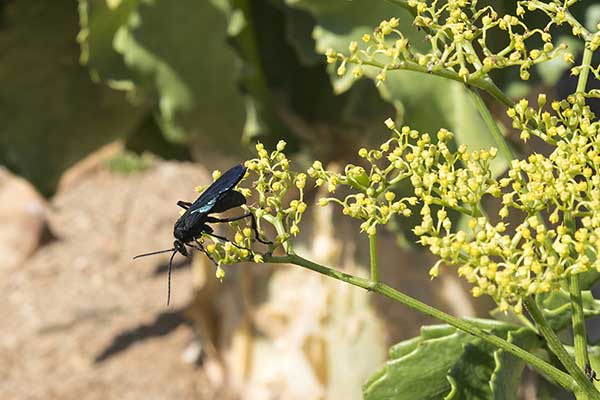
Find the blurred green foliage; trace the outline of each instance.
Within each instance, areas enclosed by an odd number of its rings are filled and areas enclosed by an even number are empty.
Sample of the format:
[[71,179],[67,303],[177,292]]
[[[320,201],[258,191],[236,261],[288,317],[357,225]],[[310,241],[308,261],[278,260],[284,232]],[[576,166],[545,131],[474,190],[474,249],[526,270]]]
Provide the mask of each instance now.
[[2,59],[0,68],[0,162],[16,173],[29,179],[43,193],[47,195],[53,192],[63,171],[77,161],[100,146],[125,135],[136,127],[145,112],[144,107],[136,107],[127,100],[125,94],[91,82],[88,71],[79,64],[79,49],[75,40],[78,30],[78,11],[72,1],[64,0],[47,1],[36,0],[32,1],[13,1],[1,3],[3,17],[0,26],[0,52]]
[[107,161],[108,167],[111,171],[125,175],[145,170],[151,166],[153,160],[151,156],[147,153],[140,155],[134,152],[128,151],[123,151],[116,154]]

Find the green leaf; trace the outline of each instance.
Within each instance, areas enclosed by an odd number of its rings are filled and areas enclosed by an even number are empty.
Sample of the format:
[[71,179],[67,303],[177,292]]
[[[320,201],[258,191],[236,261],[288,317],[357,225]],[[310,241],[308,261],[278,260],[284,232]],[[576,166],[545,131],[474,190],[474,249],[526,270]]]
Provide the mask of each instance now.
[[440,399],[449,391],[450,387],[446,378],[447,372],[457,360],[462,352],[462,348],[464,336],[458,332],[444,337],[436,339],[422,340],[413,351],[401,357],[389,360],[384,368],[376,373],[376,379],[371,378],[362,389],[365,400],[376,399]]
[[81,63],[87,66],[94,79],[106,81],[109,85],[118,88],[129,88],[133,79],[133,73],[126,65],[121,54],[115,50],[113,44],[115,35],[120,28],[126,24],[131,15],[135,10],[140,0],[122,0],[115,6],[108,6],[112,2],[101,1],[79,0],[79,15],[81,29],[77,38],[81,48]]
[[[389,360],[383,368],[374,373],[363,386],[363,395],[366,400],[395,399],[423,400],[428,399],[480,399],[511,400],[515,399],[520,377],[524,364],[521,360],[490,345],[482,340],[446,325],[437,325],[422,328],[420,336],[394,345],[389,352]],[[536,335],[532,332],[514,325],[490,320],[475,319],[470,321],[499,336],[504,337],[521,347],[529,349],[539,345]]]
[[45,195],[52,195],[64,170],[99,147],[116,139],[128,135],[142,120],[145,109],[132,107],[123,94],[93,83],[88,72],[79,63],[80,53],[75,41],[79,29],[77,8],[73,2],[63,1],[30,0],[24,1],[4,2],[2,6],[2,32],[0,36],[0,50],[2,57],[0,68],[0,121],[0,164],[29,180]]
[[[599,272],[595,269],[590,269],[590,270],[580,274],[580,284],[582,289],[591,289],[594,284],[599,280],[600,280],[600,272]],[[592,260],[594,259],[593,257]]]
[[492,398],[491,388],[488,384],[494,368],[494,359],[489,347],[481,343],[480,345],[465,344],[463,347],[463,354],[454,364],[448,375],[450,377],[449,381],[452,387],[451,391],[445,398],[446,400],[471,399],[488,399]]
[[[496,365],[491,378],[490,384],[494,399],[513,400],[517,400],[517,391],[523,370],[525,366],[525,362],[511,354],[501,349],[497,349],[494,353],[495,365]],[[523,328],[519,330],[509,332],[507,340],[512,343],[518,346],[529,350],[540,346],[540,339],[533,331]]]
[[152,105],[162,131],[169,140],[181,142],[194,138],[201,143],[217,144],[224,149],[237,148],[243,130],[246,104],[236,85],[239,72],[237,59],[233,51],[226,44],[227,22],[218,9],[209,1],[180,0],[175,8],[170,0],[123,0],[115,7],[110,7],[107,2],[80,0],[82,57],[94,75],[114,88],[127,90],[134,96],[137,103],[144,102]]
[[[537,301],[541,307],[548,322],[554,331],[560,331],[570,326],[571,322],[571,309],[569,293],[565,289],[560,289],[547,294],[538,296]],[[582,303],[585,317],[588,318],[600,315],[600,301],[593,298],[592,292],[585,289],[582,293]]]

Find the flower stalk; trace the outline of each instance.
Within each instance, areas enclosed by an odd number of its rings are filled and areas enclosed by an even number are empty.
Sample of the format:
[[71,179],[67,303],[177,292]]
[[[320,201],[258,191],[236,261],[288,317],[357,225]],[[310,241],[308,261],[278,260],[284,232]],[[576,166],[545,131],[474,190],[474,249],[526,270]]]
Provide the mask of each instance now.
[[370,276],[372,282],[378,282],[380,281],[378,265],[376,238],[376,234],[369,235],[370,262]]

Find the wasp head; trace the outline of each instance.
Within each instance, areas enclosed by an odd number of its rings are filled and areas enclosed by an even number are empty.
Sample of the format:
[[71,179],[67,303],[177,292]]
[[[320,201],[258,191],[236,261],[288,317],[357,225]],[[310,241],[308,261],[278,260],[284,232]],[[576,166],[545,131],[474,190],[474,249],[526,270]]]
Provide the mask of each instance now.
[[181,254],[187,257],[188,257],[188,253],[186,248],[183,242],[179,240],[175,240],[174,243],[174,249]]

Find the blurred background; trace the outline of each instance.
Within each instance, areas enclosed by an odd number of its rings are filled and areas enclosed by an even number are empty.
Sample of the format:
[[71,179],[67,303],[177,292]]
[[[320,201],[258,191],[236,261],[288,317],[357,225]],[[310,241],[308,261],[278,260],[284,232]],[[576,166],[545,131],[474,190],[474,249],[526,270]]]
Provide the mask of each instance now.
[[[384,19],[399,17],[401,28],[418,48],[425,34],[414,30],[408,12],[385,0],[1,0],[0,5],[0,285],[4,300],[0,304],[0,399],[360,399],[363,382],[384,363],[389,345],[417,335],[422,324],[434,322],[401,306],[293,266],[239,265],[227,267],[223,283],[214,278],[214,267],[203,257],[176,257],[171,306],[166,307],[166,277],[168,254],[131,261],[136,254],[170,247],[178,200],[194,201],[196,186],[210,183],[213,169],[223,170],[251,156],[255,141],[262,141],[267,147],[285,139],[295,170],[306,169],[315,158],[332,170],[353,161],[359,147],[379,144],[388,134],[383,122],[387,117],[429,133],[443,127],[456,132],[456,143],[484,149],[495,144],[461,84],[405,71],[389,74],[385,83],[376,88],[369,69],[362,80],[336,76],[322,55],[329,46],[341,52]],[[381,233],[378,242],[384,282],[454,315],[486,317],[493,305],[486,299],[474,300],[458,278],[450,272],[430,283],[428,271],[435,260],[412,244],[411,223],[402,220]],[[355,222],[342,218],[337,209],[310,208],[296,248],[306,257],[361,275],[368,265],[368,243]],[[518,80],[518,70],[501,70],[493,78],[513,99],[548,90],[551,97],[570,92],[574,86],[561,59],[537,67],[528,82]],[[572,9],[579,19],[594,27],[600,17],[600,5],[582,1]],[[494,1],[496,11],[514,13],[515,1]],[[511,139],[501,105],[489,104]],[[536,396],[534,382],[522,389],[522,398]],[[493,168],[501,175],[507,162],[500,159]],[[308,205],[320,194],[312,188],[308,194]],[[570,48],[576,55],[580,48],[574,41]]]

